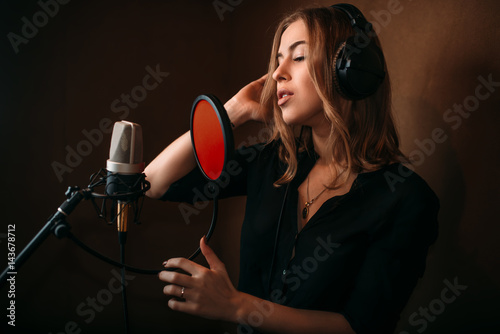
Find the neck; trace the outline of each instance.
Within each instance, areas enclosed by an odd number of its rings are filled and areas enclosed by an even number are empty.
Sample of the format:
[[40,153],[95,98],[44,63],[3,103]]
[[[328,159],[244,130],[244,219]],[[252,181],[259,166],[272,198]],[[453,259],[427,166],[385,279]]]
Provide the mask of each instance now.
[[320,129],[316,128],[312,128],[312,139],[315,151],[320,157],[317,162],[317,164],[326,165],[331,164],[331,161],[326,161],[325,157],[328,156],[327,151],[327,146],[326,144],[328,139],[329,133],[329,127],[323,127]]

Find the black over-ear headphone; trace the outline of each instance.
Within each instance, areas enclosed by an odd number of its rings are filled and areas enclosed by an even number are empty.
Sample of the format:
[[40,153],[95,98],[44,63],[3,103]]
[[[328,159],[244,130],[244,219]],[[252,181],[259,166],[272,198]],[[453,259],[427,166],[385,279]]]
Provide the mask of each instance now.
[[368,22],[358,8],[350,4],[341,3],[330,7],[343,11],[348,17],[352,26],[355,31],[355,35],[350,37],[343,43],[339,47],[335,55],[334,61],[335,65],[334,84],[338,92],[344,97],[351,100],[357,100],[365,98],[375,93],[385,77],[384,64],[384,58],[382,52],[370,35],[374,33],[372,25]]

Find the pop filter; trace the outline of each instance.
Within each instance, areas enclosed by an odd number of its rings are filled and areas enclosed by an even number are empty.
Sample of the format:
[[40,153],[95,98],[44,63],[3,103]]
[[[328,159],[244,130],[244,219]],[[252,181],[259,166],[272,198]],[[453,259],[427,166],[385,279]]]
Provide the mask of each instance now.
[[217,181],[221,176],[227,163],[231,158],[234,152],[234,143],[230,120],[224,107],[217,97],[210,95],[200,95],[195,100],[192,107],[190,124],[191,134],[191,138],[197,163],[204,176],[210,181]]

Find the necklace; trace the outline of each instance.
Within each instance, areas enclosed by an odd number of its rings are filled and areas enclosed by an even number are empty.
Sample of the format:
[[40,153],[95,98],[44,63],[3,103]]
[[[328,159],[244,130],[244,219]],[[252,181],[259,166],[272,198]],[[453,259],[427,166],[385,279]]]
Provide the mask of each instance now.
[[[325,187],[317,196],[306,202],[304,207],[302,211],[302,218],[305,219],[307,218],[309,211],[309,206],[326,191],[327,188]],[[307,198],[309,198],[309,175],[307,178]]]

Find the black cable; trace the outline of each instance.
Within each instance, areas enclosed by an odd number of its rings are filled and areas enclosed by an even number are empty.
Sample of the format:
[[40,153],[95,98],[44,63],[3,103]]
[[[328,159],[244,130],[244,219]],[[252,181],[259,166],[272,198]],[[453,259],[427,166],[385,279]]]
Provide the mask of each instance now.
[[[216,196],[213,201],[213,210],[212,221],[208,231],[205,237],[207,243],[210,239],[212,234],[215,228],[218,212],[218,197]],[[192,260],[198,256],[201,251],[200,247],[198,247],[196,251],[187,259]]]
[[67,237],[84,250],[101,260],[119,268],[124,268],[129,271],[141,274],[157,274],[165,269],[154,270],[144,269],[137,268],[122,264],[107,257],[103,255],[91,248],[85,244],[70,232],[68,232]]
[[276,255],[277,245],[279,237],[280,228],[286,202],[288,194],[290,184],[288,183],[286,186],[285,192],[282,203],[276,231],[275,237],[275,241],[274,243],[272,256],[271,263],[269,271],[268,288],[269,293],[271,293],[271,289],[272,277],[275,261]]
[[126,238],[122,236],[128,232],[117,232],[119,233],[120,245],[120,261],[122,265],[121,272],[122,297],[123,303],[123,307],[125,326],[125,333],[128,334],[130,333],[130,327],[128,313],[128,307],[126,291],[125,269],[124,264],[125,266],[125,242],[124,242]]
[[[105,256],[88,246],[76,237],[71,231],[67,231],[67,237],[71,240],[78,246],[90,254],[96,257],[101,260],[119,268],[123,268],[131,272],[142,274],[152,275],[156,275],[160,272],[165,270],[170,271],[175,271],[175,268],[149,269],[136,268],[116,261]],[[218,198],[216,197],[213,202],[213,210],[212,221],[206,236],[207,243],[209,241],[215,229],[218,212]],[[199,247],[188,259],[193,260],[201,251]]]
[[[281,206],[280,212],[278,220],[274,243],[272,256],[271,263],[269,271],[268,286],[268,290],[271,294],[271,287],[273,271],[275,262],[277,246],[278,241],[279,237],[280,228],[287,199],[290,183],[290,181],[286,186],[285,192]],[[304,126],[302,126],[300,131],[298,143],[296,143],[295,157],[298,164],[298,156],[301,142],[304,129]]]

